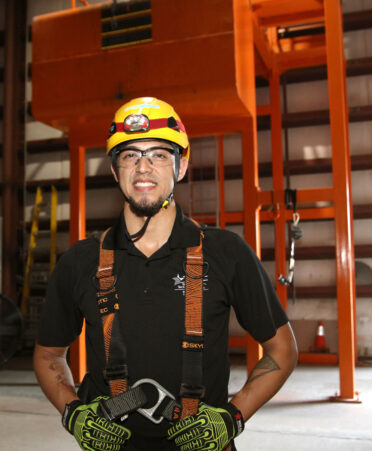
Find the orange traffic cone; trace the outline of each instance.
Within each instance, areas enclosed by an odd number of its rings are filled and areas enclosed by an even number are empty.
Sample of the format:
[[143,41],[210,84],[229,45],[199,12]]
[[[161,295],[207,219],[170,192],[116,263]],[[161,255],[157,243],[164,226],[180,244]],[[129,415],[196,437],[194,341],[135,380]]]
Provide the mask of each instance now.
[[317,333],[315,339],[314,347],[313,347],[309,350],[312,352],[324,353],[329,352],[329,348],[326,345],[325,336],[324,325],[322,321],[319,321],[318,324],[317,329]]

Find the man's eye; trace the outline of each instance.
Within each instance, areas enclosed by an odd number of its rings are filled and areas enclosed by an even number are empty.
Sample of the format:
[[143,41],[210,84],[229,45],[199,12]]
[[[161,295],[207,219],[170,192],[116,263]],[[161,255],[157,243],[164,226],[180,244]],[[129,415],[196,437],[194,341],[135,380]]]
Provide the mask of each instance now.
[[134,152],[124,152],[122,155],[122,159],[127,161],[130,160],[138,158],[137,154]]
[[161,153],[155,153],[154,155],[153,153],[153,158],[158,159],[166,159],[167,157],[167,156]]
[[162,161],[166,161],[170,159],[171,157],[170,153],[162,151],[158,151],[153,153],[151,158],[154,160]]

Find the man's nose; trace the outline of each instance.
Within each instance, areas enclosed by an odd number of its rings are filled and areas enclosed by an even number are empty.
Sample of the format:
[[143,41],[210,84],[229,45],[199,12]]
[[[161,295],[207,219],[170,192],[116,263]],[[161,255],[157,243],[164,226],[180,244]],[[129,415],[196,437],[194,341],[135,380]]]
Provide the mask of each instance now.
[[136,164],[136,170],[139,172],[145,172],[151,170],[152,170],[152,165],[151,161],[147,155],[141,155],[139,159]]

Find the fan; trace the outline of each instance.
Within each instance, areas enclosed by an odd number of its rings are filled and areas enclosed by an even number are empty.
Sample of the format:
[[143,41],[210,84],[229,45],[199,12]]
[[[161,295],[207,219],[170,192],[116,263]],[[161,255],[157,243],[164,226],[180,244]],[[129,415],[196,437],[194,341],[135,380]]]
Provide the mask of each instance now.
[[23,330],[23,319],[20,311],[15,303],[10,299],[0,294],[0,367],[2,367],[14,354],[17,350],[20,344]]

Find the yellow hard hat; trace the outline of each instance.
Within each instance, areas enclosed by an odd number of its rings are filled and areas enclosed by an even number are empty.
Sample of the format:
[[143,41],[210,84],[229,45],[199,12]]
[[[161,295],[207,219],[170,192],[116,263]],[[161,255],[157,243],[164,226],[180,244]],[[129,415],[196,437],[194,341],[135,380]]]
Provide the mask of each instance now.
[[165,102],[152,97],[143,97],[133,99],[119,108],[115,114],[114,119],[111,125],[108,140],[107,138],[106,154],[109,154],[115,147],[128,141],[147,139],[159,139],[168,141],[177,144],[182,150],[182,157],[189,159],[190,147],[187,135],[185,128],[178,115],[175,111],[172,106]]

